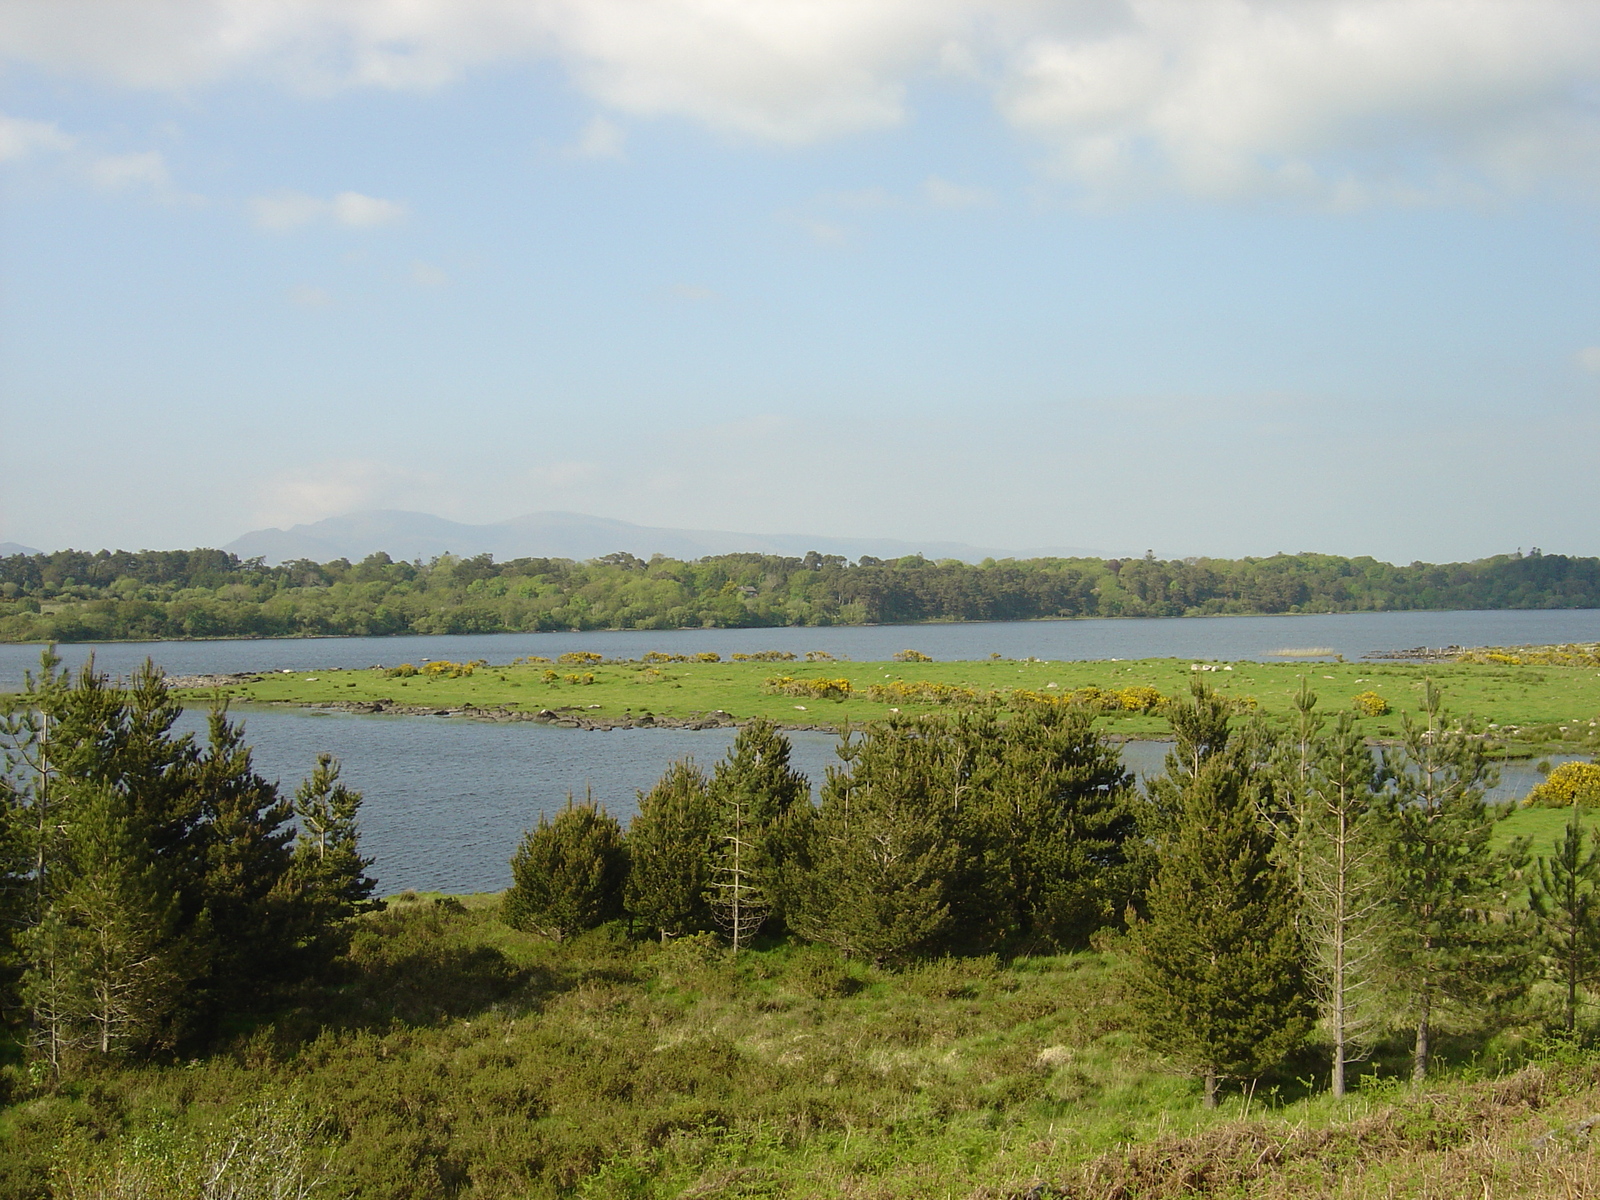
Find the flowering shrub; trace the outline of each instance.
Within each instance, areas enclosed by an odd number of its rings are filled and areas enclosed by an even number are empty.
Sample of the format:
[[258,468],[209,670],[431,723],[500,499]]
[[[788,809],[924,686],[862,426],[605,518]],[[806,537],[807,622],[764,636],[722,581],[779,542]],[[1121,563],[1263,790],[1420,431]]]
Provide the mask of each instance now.
[[487,665],[485,660],[475,660],[465,663],[458,663],[447,660],[437,660],[426,664],[422,669],[422,673],[428,676],[457,678],[472,676],[478,666]]
[[1544,781],[1534,787],[1523,800],[1524,805],[1534,807],[1565,807],[1575,803],[1587,806],[1600,806],[1600,764],[1573,761],[1556,766]]
[[387,670],[385,676],[391,678],[407,678],[415,676],[419,673],[417,668],[413,664],[403,663],[398,666]]
[[1386,698],[1372,690],[1368,690],[1355,696],[1352,702],[1359,715],[1366,717],[1377,717],[1386,715],[1392,710]]
[[835,661],[834,655],[826,651],[814,650],[806,652],[805,657],[805,661],[810,662],[830,662]]
[[1455,656],[1457,661],[1506,665],[1560,665],[1589,667],[1600,666],[1600,643],[1576,643],[1572,644],[1540,645],[1508,647],[1484,647],[1466,650]]
[[530,655],[519,659],[513,659],[511,665],[527,664],[532,665],[548,663],[550,660],[543,656],[534,655]]
[[1012,704],[1066,705],[1085,708],[1104,713],[1128,711],[1149,713],[1157,710],[1168,699],[1156,689],[1147,685],[1134,685],[1121,689],[1102,689],[1092,684],[1072,691],[1056,693],[1035,691],[1028,689],[1015,689],[1009,694]]
[[694,655],[692,661],[704,663],[716,663],[722,661],[720,653],[714,652],[701,652]]
[[646,664],[654,664],[689,661],[685,655],[672,654],[658,651],[651,651],[644,654],[640,661]]
[[791,652],[775,650],[769,650],[752,653],[734,653],[730,656],[733,661],[794,661],[797,656]]
[[558,664],[570,666],[586,666],[598,664],[604,661],[604,656],[598,653],[586,651],[574,651],[561,654],[556,660]]
[[586,685],[595,683],[595,677],[593,673],[585,673],[581,674],[574,673],[563,676],[564,681],[570,684],[579,685]]
[[894,661],[903,662],[934,662],[933,658],[925,653],[911,649],[907,649],[896,653],[892,656]]
[[870,684],[867,690],[868,699],[888,703],[921,703],[945,705],[982,703],[994,698],[993,692],[986,695],[972,689],[950,684],[930,681],[896,681],[886,684]]
[[560,677],[557,671],[553,669],[546,669],[541,676],[543,682],[547,684],[553,685],[559,682]]
[[808,698],[841,700],[852,694],[853,688],[849,679],[797,679],[791,676],[770,677],[765,681],[768,691],[777,694]]

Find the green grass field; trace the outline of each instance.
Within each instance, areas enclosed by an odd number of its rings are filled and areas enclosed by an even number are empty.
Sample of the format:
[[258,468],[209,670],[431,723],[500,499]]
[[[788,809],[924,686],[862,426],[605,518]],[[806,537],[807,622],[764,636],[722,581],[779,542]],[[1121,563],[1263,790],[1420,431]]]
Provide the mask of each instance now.
[[315,1120],[309,1164],[326,1178],[314,1196],[391,1200],[533,1200],[569,1196],[662,1200],[721,1197],[1000,1200],[1044,1183],[1040,1196],[1333,1198],[1594,1195],[1600,1158],[1526,1153],[1530,1139],[1597,1111],[1596,1074],[1589,1064],[1532,1068],[1506,1080],[1484,1080],[1526,1061],[1523,1034],[1440,1033],[1440,1075],[1416,1096],[1397,1079],[1406,1068],[1404,1029],[1359,1070],[1364,1084],[1342,1104],[1325,1093],[1326,1053],[1311,1045],[1250,1091],[1230,1086],[1219,1112],[1203,1111],[1196,1082],[1140,1048],[1130,1032],[1119,950],[1010,959],[941,959],[895,973],[844,960],[828,949],[774,941],[735,957],[703,937],[660,945],[608,927],[558,945],[510,929],[495,918],[497,897],[403,896],[363,921],[338,984],[248,1029],[209,1057],[167,1064],[108,1066],[82,1087],[37,1094],[13,1072],[9,1106],[0,1111],[0,1196],[125,1198],[175,1195],[163,1171],[218,1159],[241,1120],[252,1130],[302,1108]]
[[[1167,695],[1182,694],[1199,678],[1231,696],[1252,697],[1266,714],[1285,714],[1303,678],[1318,692],[1320,711],[1331,713],[1350,707],[1354,696],[1370,690],[1389,700],[1389,715],[1361,719],[1361,729],[1378,740],[1400,734],[1400,713],[1414,711],[1426,677],[1443,687],[1450,710],[1493,727],[1512,748],[1559,747],[1578,752],[1595,748],[1600,727],[1600,671],[1585,667],[1484,664],[1308,663],[1205,663],[1201,672],[1187,659],[1093,662],[971,661],[943,663],[859,662],[824,663],[742,662],[647,664],[615,661],[587,667],[551,663],[480,667],[469,677],[426,676],[393,679],[380,670],[329,670],[268,675],[225,691],[236,702],[308,704],[385,700],[402,705],[460,709],[468,705],[528,712],[566,708],[609,720],[642,713],[683,719],[719,709],[741,719],[760,715],[789,724],[832,724],[880,719],[895,711],[915,714],[937,710],[936,704],[872,701],[865,693],[871,683],[931,682],[1005,694],[1019,688],[1054,695],[1091,685],[1109,690],[1148,685]],[[847,679],[853,693],[840,701],[771,694],[763,681],[784,674],[800,680]],[[1168,724],[1157,715],[1129,711],[1104,716],[1107,731],[1136,737],[1166,734]],[[183,693],[187,703],[204,704],[216,693],[202,689]]]

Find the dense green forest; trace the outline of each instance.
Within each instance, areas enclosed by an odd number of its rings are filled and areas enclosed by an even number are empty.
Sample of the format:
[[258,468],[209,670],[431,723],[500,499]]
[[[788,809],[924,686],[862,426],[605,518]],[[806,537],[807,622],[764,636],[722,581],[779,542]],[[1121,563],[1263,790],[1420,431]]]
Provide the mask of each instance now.
[[0,641],[61,641],[257,636],[440,634],[568,630],[736,627],[1307,612],[1600,607],[1600,559],[1518,552],[1468,563],[1397,566],[1368,559],[1306,554],[1238,559],[1047,559],[988,561],[976,565],[911,557],[888,561],[808,554],[804,559],[739,553],[686,562],[658,557],[646,562],[623,552],[592,561],[442,557],[431,562],[396,562],[379,553],[358,563],[298,561],[274,566],[213,550],[157,552],[63,552],[0,559]]
[[[1044,704],[1002,721],[982,710],[889,720],[846,731],[817,803],[773,725],[751,721],[709,771],[686,759],[669,767],[626,830],[596,802],[573,803],[527,832],[511,858],[513,885],[501,897],[371,900],[355,829],[359,801],[324,759],[290,801],[255,773],[239,730],[219,711],[204,742],[171,732],[177,708],[153,669],[124,685],[87,671],[67,680],[48,669],[8,705],[0,824],[5,1050],[0,1082],[0,1197],[447,1200],[553,1196],[1190,1195],[1196,1175],[1128,1143],[1208,1126],[1211,1109],[1294,1103],[1293,1129],[1367,1112],[1406,1078],[1430,1088],[1413,1109],[1362,1125],[1401,1160],[1482,1141],[1484,1118],[1452,1109],[1436,1088],[1452,1062],[1567,1064],[1567,1083],[1538,1070],[1496,1087],[1494,1104],[1534,1106],[1591,1094],[1592,996],[1600,960],[1600,855],[1577,801],[1549,854],[1495,841],[1487,741],[1428,685],[1399,742],[1374,759],[1349,711],[1324,716],[1307,686],[1286,720],[1241,714],[1203,683],[1164,707],[1175,738],[1162,775],[1137,788],[1089,713]],[[1330,1131],[1330,1160],[1305,1163],[1328,1187],[1249,1194],[1370,1196],[1479,1194],[1376,1177],[1354,1187]],[[1259,1145],[1207,1164],[1207,1173],[1269,1163]],[[1544,1195],[1555,1174],[1542,1169],[1492,1194]],[[1140,1161],[1156,1175],[1117,1189],[1103,1183]]]

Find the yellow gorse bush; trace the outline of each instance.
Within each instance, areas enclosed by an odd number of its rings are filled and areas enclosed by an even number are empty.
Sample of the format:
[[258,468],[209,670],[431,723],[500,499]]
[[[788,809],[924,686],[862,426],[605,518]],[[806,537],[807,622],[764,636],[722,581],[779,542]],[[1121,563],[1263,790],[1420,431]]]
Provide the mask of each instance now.
[[1156,689],[1147,685],[1134,685],[1120,689],[1102,689],[1092,684],[1067,692],[1042,692],[1029,689],[1015,689],[1009,694],[1012,704],[1066,705],[1086,708],[1101,712],[1153,712],[1165,702],[1166,697]]
[[808,698],[841,700],[853,693],[852,683],[847,679],[797,679],[791,676],[770,677],[765,681],[768,691],[777,694]]
[[1600,763],[1575,761],[1561,764],[1553,769],[1545,780],[1533,788],[1523,800],[1524,805],[1532,807],[1565,807],[1575,803],[1587,806],[1600,806]]
[[798,657],[792,652],[773,650],[768,650],[751,653],[733,653],[730,658],[735,662],[758,661],[793,661]]
[[912,649],[906,649],[896,653],[892,656],[894,661],[905,662],[934,662],[932,657],[920,651]]
[[586,666],[599,664],[604,661],[604,655],[595,652],[585,651],[574,651],[560,654],[556,660],[558,664],[570,666]]
[[458,663],[447,660],[437,660],[426,664],[420,672],[427,676],[455,678],[472,676],[478,666],[487,666],[486,660],[475,660],[464,663]]
[[407,678],[415,676],[419,673],[415,665],[408,663],[403,663],[398,666],[385,671],[385,676],[391,678]]
[[1458,661],[1504,665],[1580,666],[1585,667],[1600,666],[1600,643],[1575,643],[1571,644],[1536,645],[1507,647],[1481,647],[1463,651],[1456,656]]
[[935,681],[896,681],[885,684],[870,684],[867,689],[868,699],[879,702],[915,704],[919,703],[944,705],[957,704],[973,704],[991,702],[997,699],[996,693],[981,693],[973,689]]
[[1359,714],[1364,717],[1377,717],[1387,715],[1390,711],[1390,706],[1386,698],[1372,690],[1368,690],[1353,697],[1352,704]]

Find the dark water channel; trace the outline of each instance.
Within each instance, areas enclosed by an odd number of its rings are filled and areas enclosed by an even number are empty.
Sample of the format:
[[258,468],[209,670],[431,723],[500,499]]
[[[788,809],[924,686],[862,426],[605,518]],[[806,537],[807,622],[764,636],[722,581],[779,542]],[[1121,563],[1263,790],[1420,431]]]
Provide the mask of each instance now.
[[[363,843],[384,893],[410,888],[459,892],[496,890],[509,884],[508,860],[523,830],[560,808],[569,792],[581,798],[589,791],[626,824],[636,810],[637,791],[650,787],[671,760],[691,754],[707,770],[729,748],[734,731],[628,730],[593,732],[522,723],[507,725],[456,719],[368,716],[275,710],[243,710],[242,716],[261,771],[292,789],[321,751],[331,752],[343,761],[347,783],[364,792]],[[832,735],[799,731],[790,735],[795,766],[820,786],[828,765],[837,763]],[[1126,742],[1123,760],[1138,775],[1160,773],[1167,742]],[[1496,797],[1520,797],[1539,779],[1530,762],[1505,765]],[[203,714],[193,711],[184,717],[187,728],[203,728]]]
[[[1159,657],[1225,660],[1270,659],[1276,650],[1318,648],[1349,658],[1416,647],[1600,641],[1600,609],[1061,621],[898,626],[456,636],[132,643],[61,647],[67,665],[79,665],[92,651],[100,668],[123,675],[149,656],[173,675],[352,667],[434,659],[508,661],[517,656],[588,649],[613,657],[637,657],[650,649],[679,653],[824,650],[842,659],[880,660],[911,647],[943,660],[1034,657],[1046,661]],[[671,760],[690,754],[707,767],[727,750],[732,731],[621,730],[594,733],[529,724],[499,725],[453,719],[381,717],[264,710],[243,712],[260,767],[290,787],[307,773],[316,753],[328,750],[344,762],[347,781],[365,793],[364,841],[384,891],[414,888],[460,891],[497,889],[509,882],[507,860],[522,830],[588,789],[624,822],[633,814],[638,790],[649,787]],[[795,764],[818,784],[834,755],[830,734],[793,734]],[[39,646],[0,645],[0,691],[16,690],[39,656]],[[1124,759],[1140,775],[1159,772],[1166,745],[1129,742]],[[1498,796],[1521,796],[1538,778],[1530,763],[1506,766]],[[198,729],[202,715],[191,712],[185,722]]]

